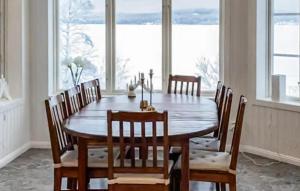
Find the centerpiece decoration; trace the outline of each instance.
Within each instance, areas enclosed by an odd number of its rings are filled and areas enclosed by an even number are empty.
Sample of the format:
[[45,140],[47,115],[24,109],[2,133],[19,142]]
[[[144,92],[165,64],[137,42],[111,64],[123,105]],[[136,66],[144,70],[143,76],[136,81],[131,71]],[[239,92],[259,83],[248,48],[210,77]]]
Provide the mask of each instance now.
[[[143,111],[155,111],[155,109],[152,105],[153,84],[153,78],[154,72],[153,74],[153,69],[150,69],[149,77],[150,79],[150,85],[148,79],[146,85],[145,82],[146,81],[144,73],[139,73],[138,77],[138,81],[135,75],[134,78],[134,83],[131,79],[130,84],[130,85],[127,84],[128,93],[128,97],[131,98],[136,97],[135,89],[136,90],[140,85],[141,87],[141,94],[140,109]],[[150,103],[148,103],[148,101],[144,99],[144,91],[149,92],[150,96]]]

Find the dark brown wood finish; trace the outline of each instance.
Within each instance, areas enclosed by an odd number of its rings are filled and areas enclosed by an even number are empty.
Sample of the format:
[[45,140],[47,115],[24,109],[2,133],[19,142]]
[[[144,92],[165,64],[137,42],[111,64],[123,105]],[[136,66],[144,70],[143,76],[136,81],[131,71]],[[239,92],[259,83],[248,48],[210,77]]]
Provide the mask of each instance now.
[[[218,111],[218,116],[220,120],[222,114],[221,114],[223,110],[225,96],[226,90],[226,85],[225,87],[221,81],[219,81],[217,87],[217,89],[215,97],[215,101],[217,105]],[[219,129],[214,132],[214,137],[219,137]]]
[[[111,183],[116,177],[116,175],[120,177],[128,175],[128,173],[133,174],[138,174],[139,179],[147,174],[162,175],[162,180],[169,180],[169,152],[168,129],[168,114],[166,111],[162,113],[154,112],[112,112],[110,109],[107,113],[108,133],[108,155],[109,189],[110,191],[123,189],[124,191],[129,190],[133,191],[136,190],[150,190],[146,187],[150,184],[144,183],[129,184],[123,183]],[[163,123],[163,142],[162,147],[158,148],[157,139],[157,123],[159,122]],[[152,185],[152,189],[165,191],[168,190],[169,184],[156,184]],[[158,149],[163,153],[163,163],[161,167],[158,163]],[[125,126],[126,127],[125,123],[129,123],[130,137],[124,137]],[[118,160],[114,160],[114,149],[120,149],[120,156]],[[147,142],[146,134],[147,128],[152,132],[151,138]],[[118,130],[119,135],[119,139],[115,140],[113,130]],[[152,157],[150,160],[147,156],[149,151],[152,151]],[[137,130],[142,132],[141,133],[136,140],[136,133]],[[125,157],[126,153],[129,149],[129,157]],[[117,128],[113,128],[113,124],[117,126]]]
[[223,82],[222,81],[218,81],[217,86],[217,87],[214,100],[215,100],[216,104],[217,103],[220,96],[221,90],[222,92]]
[[96,80],[90,80],[92,81],[85,82],[81,84],[81,89],[83,98],[83,102],[84,106],[95,101],[99,101],[100,100],[102,96],[101,95],[100,83],[99,79],[94,79]]
[[[188,166],[189,153],[188,140],[191,138],[206,135],[217,129],[218,123],[218,116],[216,104],[214,101],[201,97],[172,94],[165,95],[161,94],[153,94],[153,106],[157,108],[157,111],[168,110],[169,116],[169,128],[168,132],[169,142],[170,146],[182,146],[182,152],[186,154],[183,163]],[[107,110],[118,111],[133,111],[138,112],[139,108],[140,94],[134,99],[130,99],[126,96],[122,96],[104,97],[97,102],[93,102],[84,107],[82,110],[64,121],[64,130],[69,134],[73,136],[80,137],[85,140],[96,140],[105,145],[107,141]],[[162,144],[163,140],[163,127],[161,124],[157,124],[157,145]],[[123,136],[129,138],[131,133],[128,129],[130,125],[124,124],[123,128],[128,130],[123,132]],[[145,137],[147,142],[152,140],[152,132],[145,129]],[[137,141],[142,141],[142,132],[137,130],[135,136]],[[182,190],[188,190],[189,186],[188,181],[184,180],[182,184]],[[120,135],[117,128],[113,133],[113,138],[118,139]],[[188,173],[187,168],[181,172],[186,177],[188,177]],[[87,144],[79,140],[79,148],[82,143],[83,147]],[[83,163],[79,163],[80,168],[85,168]],[[84,153],[87,151],[81,151]]]
[[[236,191],[236,173],[238,157],[240,141],[244,115],[246,103],[247,103],[247,99],[243,96],[241,96],[240,99],[238,109],[233,137],[231,147],[229,154],[231,155],[231,158],[228,170],[208,170],[190,169],[190,180],[195,181],[202,181],[211,182],[222,183],[222,189],[226,188],[225,187],[224,184],[229,184],[230,191]],[[174,177],[179,178],[184,173],[176,173],[175,172]]]
[[[184,94],[189,95],[189,91],[191,96],[193,96],[195,91],[195,84],[196,86],[196,96],[200,97],[201,87],[201,77],[190,76],[174,75],[169,75],[168,90],[168,94],[174,93],[175,94]],[[178,86],[180,83],[180,88],[178,93]],[[173,83],[174,81],[174,89],[172,92]],[[185,83],[185,91],[183,87]],[[191,89],[188,88],[190,87]]]
[[[72,151],[73,153],[74,149],[70,136],[65,133],[62,129],[63,125],[63,121],[68,117],[68,114],[66,106],[66,102],[63,94],[59,94],[61,95],[54,96],[46,100],[45,101],[46,112],[48,121],[48,125],[50,137],[51,146],[54,165],[54,191],[61,191],[62,178],[67,176],[68,180],[68,188],[76,189],[77,183],[77,178],[79,181],[79,188],[85,188],[87,184],[87,179],[92,178],[106,178],[108,174],[107,168],[99,167],[87,168],[87,151],[85,144],[84,146],[85,141],[81,141],[81,143],[79,146],[79,160],[83,163],[85,167],[79,169],[77,165],[71,166],[63,166],[62,164],[61,157],[68,152]],[[78,176],[82,174],[86,174],[86,176]],[[86,156],[86,157],[81,158],[81,156]],[[85,149],[81,149],[82,146]]]
[[69,115],[72,115],[77,112],[81,110],[83,106],[82,94],[81,91],[80,86],[77,86],[65,91],[65,95],[66,99],[67,107]]
[[227,140],[227,136],[229,124],[231,110],[233,95],[232,89],[230,88],[228,88],[226,94],[225,102],[223,107],[221,116],[219,129],[218,138],[220,140],[220,144],[219,151],[221,152],[225,152]]

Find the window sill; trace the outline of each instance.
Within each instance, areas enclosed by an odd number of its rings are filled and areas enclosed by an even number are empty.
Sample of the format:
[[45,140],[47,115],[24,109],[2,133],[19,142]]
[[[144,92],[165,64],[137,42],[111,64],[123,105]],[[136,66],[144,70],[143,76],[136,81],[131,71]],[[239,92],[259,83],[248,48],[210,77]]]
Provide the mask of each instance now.
[[296,112],[300,113],[300,100],[298,101],[295,100],[291,101],[287,100],[281,101],[275,101],[270,98],[260,98],[256,100],[256,101],[253,105],[255,106],[264,107],[281,110],[288,111]]

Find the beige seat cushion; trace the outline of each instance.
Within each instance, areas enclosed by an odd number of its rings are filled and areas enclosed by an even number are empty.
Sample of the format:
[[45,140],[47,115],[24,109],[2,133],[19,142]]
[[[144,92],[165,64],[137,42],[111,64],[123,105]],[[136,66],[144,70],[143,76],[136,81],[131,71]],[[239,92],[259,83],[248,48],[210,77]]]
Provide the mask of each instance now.
[[[107,168],[108,166],[108,159],[107,148],[99,148],[95,149],[88,149],[88,167],[94,167]],[[56,165],[54,166],[60,167],[58,166],[67,167],[77,167],[78,165],[78,151],[76,147],[75,150],[69,151],[68,151],[64,154],[61,157],[61,164]],[[116,149],[115,148],[114,155],[116,159],[119,155],[119,151]]]
[[190,147],[191,149],[200,150],[214,151],[218,151],[219,150],[220,142],[218,139],[214,138],[194,138],[190,140]]
[[[199,150],[216,151],[218,151],[219,150],[220,142],[218,139],[214,138],[202,137],[198,137],[200,138],[194,138],[190,140],[190,148],[196,149]],[[181,154],[181,147],[171,147],[171,153]]]
[[[168,179],[164,179],[163,174],[159,174],[139,173],[119,173],[114,175],[114,179],[109,180],[107,184],[163,184],[168,185],[170,181],[169,182],[169,177]],[[135,160],[135,166],[137,167],[141,167],[142,165],[142,160]],[[147,160],[146,162],[146,166],[148,167],[152,167],[153,165],[153,161],[151,160]],[[171,160],[169,160],[169,172],[171,171],[175,163]],[[123,165],[128,168],[131,164],[131,160],[125,160],[125,164]],[[157,164],[158,168],[163,166],[163,161],[158,159]],[[120,160],[116,160],[115,162],[115,166],[120,166]]]
[[[226,171],[230,171],[229,168],[231,159],[231,155],[229,153],[225,152],[216,152],[199,150],[195,150],[191,149],[190,152],[190,162],[189,160],[190,169],[197,170],[209,170]],[[181,166],[181,156],[177,163],[175,168],[180,170]]]

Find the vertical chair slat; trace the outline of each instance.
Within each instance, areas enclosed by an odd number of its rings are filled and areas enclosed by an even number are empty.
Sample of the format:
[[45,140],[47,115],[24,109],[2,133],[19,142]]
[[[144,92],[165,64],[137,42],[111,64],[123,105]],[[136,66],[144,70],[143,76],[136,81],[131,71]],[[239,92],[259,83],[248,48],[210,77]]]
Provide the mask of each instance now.
[[120,137],[120,166],[123,167],[124,167],[125,153],[126,146],[125,145],[124,136],[124,132],[123,121],[120,121],[120,130],[119,128],[120,134],[119,133]]
[[142,141],[142,145],[140,153],[142,160],[142,166],[145,167],[146,167],[147,152],[148,152],[146,139],[145,130],[145,122],[142,122],[141,129]]
[[130,149],[131,165],[133,167],[135,167],[135,157],[136,159],[135,152],[135,141],[134,132],[135,134],[134,127],[134,122],[131,121],[130,124]]
[[180,94],[182,94],[183,90],[183,81],[181,81],[180,90]]
[[[195,83],[197,87],[196,92],[196,96],[198,97],[200,96],[201,88],[201,77],[189,76],[173,75],[175,76],[171,75],[169,77],[168,91],[169,95],[172,91],[172,82],[175,82],[174,90],[174,94],[177,94],[177,84],[179,81],[180,85],[180,89],[179,93],[181,94],[185,93],[187,96],[189,93],[189,83],[192,83],[192,87],[191,94],[193,97],[195,89],[194,87]],[[186,89],[184,93],[183,91],[183,84],[186,83]]]

